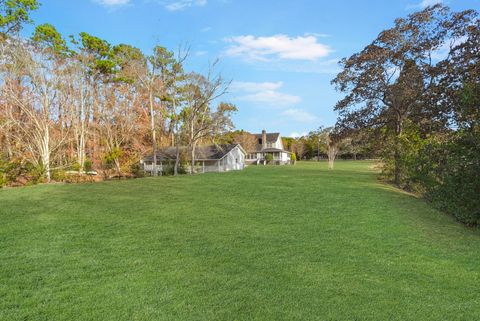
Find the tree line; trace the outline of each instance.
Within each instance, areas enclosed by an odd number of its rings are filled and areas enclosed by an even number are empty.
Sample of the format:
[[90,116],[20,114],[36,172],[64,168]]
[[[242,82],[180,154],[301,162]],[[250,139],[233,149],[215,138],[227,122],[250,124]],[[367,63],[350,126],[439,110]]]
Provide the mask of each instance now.
[[41,5],[35,0],[0,0],[0,185],[64,179],[65,172],[72,171],[85,174],[101,171],[105,177],[132,175],[140,173],[139,162],[142,155],[151,152],[156,163],[158,148],[185,145],[189,147],[188,159],[182,158],[179,151],[172,170],[175,175],[186,161],[194,168],[196,146],[202,142],[213,141],[234,127],[230,116],[237,110],[234,105],[218,101],[230,85],[216,70],[216,63],[212,63],[205,74],[185,71],[184,64],[188,56],[188,48],[181,48],[175,53],[159,45],[154,47],[150,54],[143,53],[140,49],[128,44],[112,45],[105,40],[84,32],[66,39],[50,24],[37,25],[31,37],[20,37],[20,32],[25,24],[31,23],[30,14]]
[[392,28],[383,31],[364,49],[341,61],[342,70],[331,83],[345,96],[334,106],[339,115],[333,134],[338,143],[346,137],[364,136],[366,141],[373,143],[383,161],[383,174],[399,187],[421,193],[440,207],[455,215],[460,221],[473,225],[480,224],[480,35],[478,12],[474,10],[452,12],[448,7],[438,4],[396,20]]

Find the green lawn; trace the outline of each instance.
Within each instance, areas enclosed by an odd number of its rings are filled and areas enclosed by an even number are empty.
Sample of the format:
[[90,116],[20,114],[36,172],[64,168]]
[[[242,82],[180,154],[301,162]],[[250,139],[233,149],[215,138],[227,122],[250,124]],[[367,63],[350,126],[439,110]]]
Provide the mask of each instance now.
[[480,320],[480,232],[467,229],[449,217],[436,211],[423,201],[379,182],[370,162],[337,162],[335,171],[328,171],[325,163],[301,163],[294,167],[252,167],[240,172],[156,178],[74,185],[46,185],[23,188],[0,190],[0,320],[322,320]]

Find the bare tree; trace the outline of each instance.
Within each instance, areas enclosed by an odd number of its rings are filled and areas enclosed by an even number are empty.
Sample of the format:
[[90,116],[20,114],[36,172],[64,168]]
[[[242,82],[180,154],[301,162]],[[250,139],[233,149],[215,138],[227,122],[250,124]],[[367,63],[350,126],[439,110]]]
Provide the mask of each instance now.
[[229,83],[226,83],[220,75],[213,75],[215,63],[209,69],[207,76],[203,76],[196,73],[189,74],[186,81],[185,92],[185,106],[183,112],[184,125],[190,153],[191,169],[191,173],[195,172],[195,151],[199,142],[209,136],[212,132],[212,125],[215,121],[215,116],[212,112],[211,107],[211,103],[226,93]]
[[[64,143],[65,136],[52,135],[56,128],[54,121],[58,116],[56,105],[57,101],[57,87],[60,80],[57,72],[58,68],[53,57],[41,49],[34,47],[25,42],[11,45],[10,52],[13,62],[10,71],[17,79],[7,79],[4,85],[4,93],[8,104],[18,109],[20,117],[14,117],[10,119],[18,130],[16,139],[22,142],[32,163],[38,166],[42,166],[45,173],[46,180],[50,182],[51,174],[51,154]],[[19,86],[21,86],[21,95],[18,94]]]

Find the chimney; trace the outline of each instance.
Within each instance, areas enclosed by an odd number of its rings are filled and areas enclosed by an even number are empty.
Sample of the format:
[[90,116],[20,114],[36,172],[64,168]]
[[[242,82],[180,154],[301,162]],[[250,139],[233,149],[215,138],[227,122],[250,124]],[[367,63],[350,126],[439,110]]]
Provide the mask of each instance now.
[[267,148],[267,138],[266,131],[264,130],[262,130],[262,150],[266,148]]

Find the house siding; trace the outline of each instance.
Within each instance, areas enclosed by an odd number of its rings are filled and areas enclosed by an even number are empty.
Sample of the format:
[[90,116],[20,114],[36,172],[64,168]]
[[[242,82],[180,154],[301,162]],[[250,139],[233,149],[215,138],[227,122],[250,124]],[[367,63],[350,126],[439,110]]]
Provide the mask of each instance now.
[[[215,159],[195,160],[195,170],[197,173],[214,172],[222,172],[236,170],[243,170],[245,167],[245,155],[243,149],[237,145],[233,148],[219,160]],[[147,172],[153,172],[153,165],[151,161],[142,161],[143,169]],[[162,170],[162,163],[170,163],[174,160],[170,160],[158,161],[157,169],[160,171]],[[186,169],[187,171],[191,168],[188,165]]]
[[223,162],[223,170],[225,171],[236,170],[240,170],[244,169],[245,165],[245,156],[243,152],[237,146],[224,157]]

